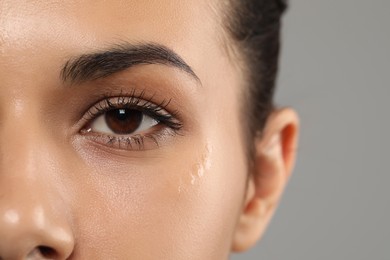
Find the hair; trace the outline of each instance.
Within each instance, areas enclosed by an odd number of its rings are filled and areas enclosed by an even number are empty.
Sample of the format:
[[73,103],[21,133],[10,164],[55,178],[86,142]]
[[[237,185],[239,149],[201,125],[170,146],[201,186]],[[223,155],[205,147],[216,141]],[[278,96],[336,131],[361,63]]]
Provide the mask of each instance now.
[[[276,78],[278,70],[278,63],[280,43],[281,17],[287,7],[286,1],[282,0],[228,0],[227,11],[224,22],[228,36],[233,44],[234,53],[238,54],[245,79],[246,87],[244,93],[244,101],[243,112],[248,121],[246,132],[246,136],[249,137],[249,144],[253,146],[253,138],[262,133],[264,127],[267,119],[274,109],[273,97],[275,90]],[[250,152],[253,152],[254,147],[250,147]]]

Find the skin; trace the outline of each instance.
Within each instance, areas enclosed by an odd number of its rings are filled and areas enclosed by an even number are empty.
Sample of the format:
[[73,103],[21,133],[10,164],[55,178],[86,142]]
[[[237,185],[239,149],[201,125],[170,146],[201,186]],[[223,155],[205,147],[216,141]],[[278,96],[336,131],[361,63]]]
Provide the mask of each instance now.
[[[256,153],[253,164],[248,164],[247,151],[243,128],[246,118],[240,114],[243,75],[226,52],[217,1],[182,0],[128,1],[29,1],[0,0],[0,258],[6,259],[227,259],[230,252],[247,250],[259,239],[274,211],[293,167],[298,126],[296,114],[290,109],[276,110],[269,120],[262,136],[254,140]],[[168,113],[177,112],[182,128],[175,133],[157,135],[157,144],[149,139],[142,148],[107,144],[107,139],[95,137],[94,133],[82,131],[94,120],[85,120],[85,114],[105,95],[126,96],[143,92],[145,98],[156,104],[171,100],[165,109]],[[122,43],[158,43],[174,51],[192,68],[198,79],[179,68],[162,64],[138,65],[102,78],[73,83],[65,82],[61,79],[61,70],[66,62],[74,57],[107,49]],[[162,124],[145,130],[142,134],[167,133],[167,127]]]

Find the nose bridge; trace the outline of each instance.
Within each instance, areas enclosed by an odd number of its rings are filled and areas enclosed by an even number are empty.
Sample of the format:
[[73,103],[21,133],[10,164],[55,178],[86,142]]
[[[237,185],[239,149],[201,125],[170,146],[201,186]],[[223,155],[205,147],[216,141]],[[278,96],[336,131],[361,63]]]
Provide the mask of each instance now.
[[[45,143],[39,123],[32,108],[28,107],[20,101],[15,101],[12,105],[8,106],[8,110],[6,110],[3,116],[0,127],[0,186],[3,186],[7,182],[13,182],[14,185],[20,184],[21,186],[29,184],[38,184],[40,178],[46,171],[42,171],[49,158],[44,158],[49,151],[45,148]],[[18,181],[13,181],[15,179]]]
[[32,109],[28,112],[20,108],[22,111],[9,112],[0,126],[0,251],[0,259],[23,259],[38,252],[42,259],[46,259],[41,248],[49,248],[53,255],[47,258],[63,259],[70,255],[73,249],[73,239],[71,229],[63,199],[59,190],[61,184],[57,175],[59,170],[56,165],[56,153],[52,151],[55,146],[50,145],[39,122]]

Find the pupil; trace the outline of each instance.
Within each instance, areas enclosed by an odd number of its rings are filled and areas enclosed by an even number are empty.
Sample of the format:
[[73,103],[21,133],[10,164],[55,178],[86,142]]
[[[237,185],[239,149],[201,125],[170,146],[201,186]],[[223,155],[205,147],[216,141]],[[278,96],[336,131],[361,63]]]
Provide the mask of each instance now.
[[105,120],[107,124],[111,131],[112,131],[116,134],[120,134],[124,135],[133,133],[138,129],[142,122],[143,117],[143,113],[137,110],[131,109],[114,109],[105,113]]

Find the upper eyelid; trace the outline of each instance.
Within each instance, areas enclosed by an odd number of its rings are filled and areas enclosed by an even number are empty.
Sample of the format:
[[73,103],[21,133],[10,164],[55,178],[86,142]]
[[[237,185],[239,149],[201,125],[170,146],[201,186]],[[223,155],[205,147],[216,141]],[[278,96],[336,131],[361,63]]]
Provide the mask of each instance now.
[[[155,108],[156,108],[160,111],[162,110],[166,110],[166,106],[170,104],[170,100],[166,101],[162,101],[160,104],[156,104],[148,100],[143,100],[139,98],[122,96],[117,96],[119,97],[110,97],[99,101],[89,109],[89,111],[94,108],[98,110],[102,113],[106,112],[107,110],[114,109],[123,108],[121,107],[130,108],[141,108],[142,111],[143,110]],[[115,102],[112,101],[116,99],[118,100]],[[125,102],[126,99],[129,99],[129,101]],[[169,113],[168,110],[167,113]]]

